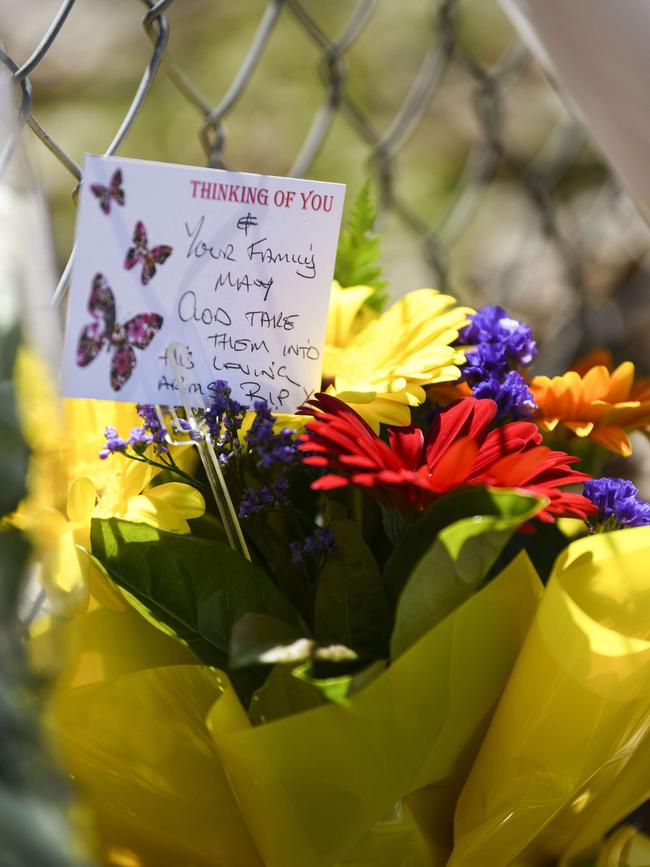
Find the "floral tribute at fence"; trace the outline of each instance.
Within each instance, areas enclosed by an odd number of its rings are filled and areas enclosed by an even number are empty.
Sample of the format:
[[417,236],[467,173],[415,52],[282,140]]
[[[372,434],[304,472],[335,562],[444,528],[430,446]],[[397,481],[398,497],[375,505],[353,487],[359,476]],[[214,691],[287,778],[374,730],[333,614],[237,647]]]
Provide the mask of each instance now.
[[[340,245],[327,329],[322,389],[291,416],[275,416],[263,400],[244,407],[221,379],[200,422],[153,407],[69,399],[61,430],[36,415],[33,394],[21,401],[33,452],[28,494],[7,521],[32,533],[53,615],[32,622],[29,644],[36,665],[58,652],[66,659],[47,707],[46,725],[92,816],[94,846],[103,863],[221,867],[355,867],[595,864],[603,836],[648,798],[650,660],[649,599],[650,508],[630,481],[607,474],[609,457],[631,455],[629,433],[650,430],[650,384],[635,378],[633,365],[599,354],[552,379],[533,370],[537,349],[533,330],[498,306],[472,310],[433,289],[418,289],[389,306],[379,267],[372,203],[366,191],[359,197]],[[219,462],[244,545],[234,551],[192,444],[198,435],[207,438]],[[47,509],[49,487],[67,479],[66,511]],[[23,356],[17,371],[25,380],[32,361]]]

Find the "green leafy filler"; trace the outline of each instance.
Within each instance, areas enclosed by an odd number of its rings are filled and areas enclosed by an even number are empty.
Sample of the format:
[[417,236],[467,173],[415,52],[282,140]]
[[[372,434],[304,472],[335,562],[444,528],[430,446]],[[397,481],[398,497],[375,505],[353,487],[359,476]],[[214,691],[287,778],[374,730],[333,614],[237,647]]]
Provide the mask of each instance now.
[[376,205],[370,182],[368,180],[360,189],[352,206],[347,223],[341,234],[336,257],[334,276],[342,287],[363,286],[373,287],[376,291],[364,302],[375,311],[381,311],[388,300],[387,283],[382,276],[382,268],[379,263],[380,251],[380,238],[375,232],[377,213]]

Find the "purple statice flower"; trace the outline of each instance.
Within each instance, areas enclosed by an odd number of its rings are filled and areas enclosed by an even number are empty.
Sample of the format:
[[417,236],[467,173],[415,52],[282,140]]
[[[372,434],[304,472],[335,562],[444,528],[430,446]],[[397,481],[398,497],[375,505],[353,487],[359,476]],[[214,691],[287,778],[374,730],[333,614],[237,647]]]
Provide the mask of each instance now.
[[128,446],[141,455],[148,446],[153,446],[156,454],[163,454],[169,452],[166,440],[166,431],[159,418],[156,409],[152,404],[137,405],[137,411],[143,422],[142,426],[132,428],[127,441],[119,437],[115,428],[109,427],[105,428],[106,445],[99,454],[102,459],[114,452],[126,453]]
[[156,408],[150,404],[137,404],[137,410],[138,414],[143,421],[143,425],[139,428],[135,428],[131,431],[129,439],[129,444],[137,448],[148,445],[153,445],[154,449],[157,454],[163,454],[168,452],[168,447],[166,439],[166,430],[164,426],[161,422]]
[[231,398],[231,389],[225,380],[217,380],[209,386],[212,397],[211,404],[205,415],[209,435],[213,444],[218,451],[220,460],[225,463],[235,454],[241,452],[241,444],[239,438],[239,432],[248,408]]
[[108,426],[105,429],[104,434],[106,442],[99,454],[100,459],[106,459],[111,454],[116,452],[123,453],[125,452],[128,446],[128,442],[118,435],[117,431],[114,427]]
[[472,344],[477,348],[468,352],[468,361],[471,365],[470,356],[477,362],[482,359],[489,371],[505,373],[507,370],[530,365],[537,352],[536,342],[533,338],[530,326],[518,320],[511,318],[505,310],[498,306],[483,306],[471,318],[471,322],[460,333],[458,342],[462,344]]
[[145,447],[153,443],[153,435],[143,427],[134,427],[129,434],[128,443],[129,445],[137,450],[140,447]]
[[274,425],[275,419],[270,410],[266,401],[257,399],[254,404],[256,416],[245,438],[249,448],[254,452],[257,459],[258,466],[266,468],[278,465],[289,467],[295,464],[298,460],[299,454],[295,438],[291,429],[284,429],[278,433],[274,433]]
[[238,512],[239,518],[246,518],[264,511],[275,511],[288,503],[289,483],[285,478],[279,478],[269,485],[264,485],[257,489],[249,488],[244,490],[241,497]]
[[650,503],[638,497],[633,500],[625,500],[619,503],[616,512],[616,521],[623,527],[634,527],[650,525]]
[[314,563],[322,556],[330,555],[336,553],[336,545],[333,533],[331,529],[327,527],[317,527],[313,534],[306,537],[302,543],[299,541],[292,541],[289,545],[293,565],[303,569]]
[[529,416],[532,410],[537,408],[531,392],[525,380],[517,371],[511,370],[501,378],[496,375],[492,374],[472,386],[472,393],[475,398],[489,398],[497,404],[496,420],[511,414],[517,417]]
[[191,424],[185,419],[178,417],[176,420],[177,425],[182,432],[187,434],[192,441],[198,441],[201,439],[201,435],[199,431],[195,430]]
[[470,324],[461,331],[457,343],[472,345],[466,352],[466,360],[462,370],[462,380],[469,384],[475,398],[490,398],[497,403],[497,419],[508,415],[527,416],[536,406],[529,388],[518,369],[531,363],[537,351],[530,326],[510,317],[504,309],[498,306],[485,306],[472,316]]
[[462,370],[464,380],[470,383],[479,382],[488,377],[499,377],[505,374],[509,369],[502,350],[502,346],[486,343],[477,345],[465,353],[466,360]]
[[584,495],[598,507],[597,523],[615,525],[621,527],[632,527],[650,525],[650,504],[638,497],[638,490],[632,482],[624,479],[603,477],[586,482],[584,486]]

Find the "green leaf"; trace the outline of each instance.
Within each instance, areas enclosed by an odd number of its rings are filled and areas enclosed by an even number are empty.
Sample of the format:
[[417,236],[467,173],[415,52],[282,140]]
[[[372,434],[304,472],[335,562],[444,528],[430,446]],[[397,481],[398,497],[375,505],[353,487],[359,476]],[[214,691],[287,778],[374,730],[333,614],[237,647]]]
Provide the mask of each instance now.
[[307,661],[296,666],[276,665],[263,686],[256,691],[250,703],[249,716],[254,725],[260,724],[301,712],[333,702],[341,702],[366,686],[386,669],[386,660],[378,660],[357,671],[325,677],[314,676],[313,662]]
[[3,630],[15,630],[21,596],[23,590],[30,547],[26,536],[18,530],[11,528],[0,533],[0,624],[3,624]]
[[237,620],[232,629],[230,645],[230,668],[236,669],[252,665],[284,663],[294,663],[309,658],[313,647],[313,641],[306,637],[303,631],[292,625],[285,623],[265,614],[247,613]]
[[310,618],[309,588],[301,570],[297,569],[291,561],[289,543],[297,534],[288,523],[285,515],[279,512],[268,512],[254,515],[244,521],[243,528],[247,538],[251,541],[263,560],[263,566],[286,598],[290,599],[305,620]]
[[502,514],[478,515],[460,520],[441,530],[430,547],[415,567],[398,601],[395,625],[391,641],[391,658],[395,659],[478,590],[498,556],[520,524],[534,516],[542,506],[542,502],[536,498],[508,492],[509,499],[500,498]]
[[327,702],[339,702],[346,698],[348,694],[352,680],[353,675],[347,673],[342,675],[319,678],[313,676],[311,670],[311,664],[308,662],[296,667],[293,671],[293,676],[319,690]]
[[312,658],[312,663],[306,663],[294,668],[292,675],[318,689],[328,702],[340,702],[361,690],[366,686],[386,669],[386,660],[377,660],[357,670],[344,672],[340,674],[333,673],[325,677],[317,672],[317,660]]
[[26,494],[26,479],[29,456],[29,451],[23,439],[17,407],[14,380],[14,368],[20,337],[19,329],[15,327],[0,335],[0,477],[2,481],[0,488],[0,516],[6,515],[14,511]]
[[[82,867],[80,847],[73,842],[73,829],[69,825],[71,798],[65,781],[51,762],[41,733],[39,715],[42,710],[43,684],[28,667],[24,641],[17,618],[28,567],[30,546],[25,535],[14,528],[0,532],[0,732],[0,839],[2,843],[0,862],[3,866],[36,865],[40,867]],[[90,862],[83,860],[84,867],[90,867]],[[7,445],[0,441],[0,451]]]
[[390,598],[396,601],[414,567],[424,555],[439,532],[456,521],[477,516],[518,517],[520,525],[533,516],[529,514],[533,502],[538,503],[533,515],[541,509],[541,502],[530,496],[512,490],[473,487],[455,491],[436,500],[418,520],[408,525],[384,567],[384,582]]
[[374,232],[376,217],[376,207],[370,184],[368,180],[360,189],[351,210],[346,227],[341,234],[337,254],[334,277],[344,288],[360,285],[374,287],[376,291],[365,303],[380,312],[388,298],[386,290],[387,282],[381,278],[382,268],[378,263],[380,239]]
[[249,708],[249,717],[254,726],[262,724],[328,703],[327,695],[312,683],[297,674],[303,666],[292,667],[287,665],[276,665],[262,687],[256,690],[252,697]]
[[391,622],[391,617],[380,570],[370,548],[364,543],[360,526],[352,520],[335,521],[331,526],[336,544],[336,553],[328,557],[320,573],[316,596],[314,618],[314,632],[319,641],[342,644],[355,650],[361,657],[378,658],[386,655]]
[[129,522],[113,518],[108,520],[93,519],[91,526],[92,552],[106,569],[114,582],[127,591],[149,610],[155,619],[168,627],[206,663],[224,668],[227,663],[232,627],[235,621],[248,612],[269,614],[298,628],[304,628],[301,619],[291,604],[263,571],[220,542],[164,532],[145,524]]

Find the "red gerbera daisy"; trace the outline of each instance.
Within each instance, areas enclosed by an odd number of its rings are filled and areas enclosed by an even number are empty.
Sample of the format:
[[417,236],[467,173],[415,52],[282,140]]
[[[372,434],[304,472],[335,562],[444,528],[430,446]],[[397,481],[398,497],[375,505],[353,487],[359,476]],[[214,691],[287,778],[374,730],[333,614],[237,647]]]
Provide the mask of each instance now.
[[583,495],[561,490],[564,486],[588,480],[590,476],[570,468],[579,458],[541,446],[542,437],[535,424],[525,421],[512,422],[493,430],[487,430],[496,413],[496,404],[490,400],[463,398],[442,409],[425,435],[416,427],[388,428],[389,444],[380,439],[354,410],[335,397],[319,393],[308,405],[317,411],[300,440],[299,448],[306,453],[304,463],[332,470],[312,483],[312,488],[324,490],[351,485],[366,486],[380,501],[403,510],[426,508],[436,497],[460,485],[472,485],[521,489],[549,500],[548,504],[537,517],[552,523],[558,516],[584,518],[596,509]]

